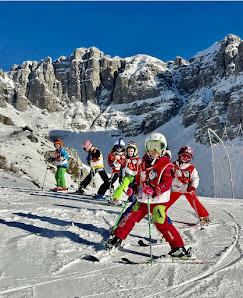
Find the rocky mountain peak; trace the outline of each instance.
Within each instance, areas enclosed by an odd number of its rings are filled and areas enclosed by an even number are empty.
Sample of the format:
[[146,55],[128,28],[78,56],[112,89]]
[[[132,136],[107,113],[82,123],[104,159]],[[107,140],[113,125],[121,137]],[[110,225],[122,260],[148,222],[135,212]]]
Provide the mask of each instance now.
[[0,106],[5,108],[7,103],[12,105],[18,110],[23,112],[34,106],[51,113],[55,112],[63,114],[65,127],[73,128],[81,130],[92,129],[117,129],[128,136],[152,131],[167,122],[181,111],[181,121],[185,127],[196,123],[196,129],[195,136],[196,140],[203,143],[207,143],[207,127],[221,131],[225,125],[233,127],[242,121],[242,108],[241,97],[243,92],[242,88],[243,54],[243,41],[237,36],[230,34],[225,38],[193,56],[189,61],[177,56],[174,61],[165,62],[147,55],[137,55],[125,58],[116,57],[112,58],[95,47],[85,48],[78,48],[68,57],[62,56],[52,62],[52,57],[47,57],[39,62],[35,61],[25,61],[21,66],[15,65],[7,72],[0,71]]

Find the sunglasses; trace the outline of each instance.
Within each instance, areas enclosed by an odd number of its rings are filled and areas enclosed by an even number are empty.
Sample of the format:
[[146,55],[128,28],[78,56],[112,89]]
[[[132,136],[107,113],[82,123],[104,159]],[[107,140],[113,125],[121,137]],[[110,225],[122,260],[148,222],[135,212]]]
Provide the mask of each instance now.
[[159,141],[150,141],[146,143],[146,147],[148,151],[152,151],[156,150],[158,152],[162,152],[165,148],[165,144]]

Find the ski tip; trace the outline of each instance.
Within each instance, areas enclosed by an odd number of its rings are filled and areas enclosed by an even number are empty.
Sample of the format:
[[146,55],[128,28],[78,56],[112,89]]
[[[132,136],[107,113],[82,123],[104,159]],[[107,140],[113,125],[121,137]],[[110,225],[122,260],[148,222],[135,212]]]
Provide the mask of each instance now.
[[149,246],[147,244],[143,242],[144,241],[140,239],[138,242],[138,245],[141,246]]
[[100,260],[96,257],[92,255],[86,255],[82,258],[88,261],[95,262],[99,262]]
[[126,263],[126,264],[130,264],[135,265],[138,263],[132,261],[127,258],[122,258],[122,261]]

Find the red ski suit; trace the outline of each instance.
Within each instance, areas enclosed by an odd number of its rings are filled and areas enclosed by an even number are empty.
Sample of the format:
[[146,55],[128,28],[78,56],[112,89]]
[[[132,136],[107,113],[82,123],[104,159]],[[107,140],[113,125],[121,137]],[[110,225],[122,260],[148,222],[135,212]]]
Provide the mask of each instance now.
[[122,151],[121,153],[116,152],[112,152],[108,155],[107,162],[108,160],[108,165],[112,167],[112,173],[119,173],[120,169],[125,157]]
[[[168,202],[170,195],[170,190],[173,178],[172,175],[173,166],[168,157],[164,157],[157,159],[153,166],[151,164],[152,160],[145,154],[139,165],[138,173],[136,177],[137,186],[140,191],[137,195],[137,201],[129,213],[124,216],[113,233],[121,239],[125,239],[134,226],[136,222],[140,222],[148,213],[148,198],[150,203],[150,211],[153,217],[153,221],[156,227],[163,235],[166,240],[170,244],[171,248],[179,247],[184,245],[180,235],[167,216],[165,211],[166,207],[166,202]],[[148,185],[157,191],[153,196],[149,196],[142,192],[142,188],[144,185]]]
[[198,173],[195,167],[189,163],[183,163],[181,164],[177,161],[173,162],[174,168],[174,179],[172,185],[172,190],[170,200],[167,204],[167,209],[176,202],[176,201],[181,195],[185,196],[192,207],[200,217],[208,217],[209,214],[205,207],[201,204],[196,195],[195,191],[199,184],[199,178]]

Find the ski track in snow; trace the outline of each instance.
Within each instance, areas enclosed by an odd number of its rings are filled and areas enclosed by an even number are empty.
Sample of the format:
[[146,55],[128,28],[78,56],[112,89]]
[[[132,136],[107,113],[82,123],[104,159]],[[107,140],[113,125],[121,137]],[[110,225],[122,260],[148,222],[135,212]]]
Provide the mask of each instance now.
[[[231,267],[240,262],[243,258],[242,251],[239,243],[240,229],[239,225],[234,221],[233,225],[235,229],[235,231],[234,242],[224,251],[222,255],[216,263],[215,265],[211,265],[204,273],[199,276],[178,284],[162,291],[163,292],[157,292],[151,295],[145,296],[147,298],[153,297],[157,295],[163,294],[165,292],[169,292],[178,288],[192,284],[192,283],[202,281],[207,278],[214,275],[216,273]],[[224,262],[224,261],[230,254],[235,247],[239,252],[239,257],[232,259],[231,259],[225,263]],[[234,216],[229,212],[226,210],[222,210],[226,213],[234,220]],[[192,213],[191,211],[188,212]]]
[[[104,262],[90,264],[81,258],[84,252],[77,250],[78,257],[71,257],[71,261],[60,263],[55,269],[49,274],[40,273],[34,277],[24,276],[18,281],[19,285],[14,286],[10,284],[0,288],[0,294],[4,297],[20,297],[22,291],[27,291],[25,297],[43,297],[46,295],[40,293],[41,289],[47,291],[53,288],[57,289],[60,283],[67,284],[67,288],[71,291],[73,282],[83,281],[90,288],[92,279],[96,281],[93,289],[78,287],[76,296],[71,294],[67,291],[63,296],[59,293],[48,297],[163,297],[198,297],[198,290],[194,291],[195,284],[197,290],[215,278],[220,283],[221,276],[219,274],[235,268],[239,268],[242,260],[242,250],[240,240],[240,233],[243,225],[237,222],[235,214],[224,207],[220,209],[219,219],[227,216],[232,221],[216,226],[208,226],[202,231],[193,227],[185,227],[180,221],[196,222],[197,217],[189,205],[187,206],[181,201],[182,208],[178,208],[180,202],[176,203],[175,207],[171,207],[171,213],[175,220],[175,224],[186,242],[200,252],[201,248],[201,239],[207,239],[207,234],[212,235],[219,229],[225,228],[227,242],[219,246],[218,242],[214,244],[218,255],[215,256],[216,262],[212,264],[170,264],[161,262],[153,265],[127,265],[115,262],[119,261],[111,258]],[[1,226],[3,225],[11,231],[9,237],[5,242],[5,247],[17,256],[21,251],[19,247],[27,242],[33,244],[40,236],[57,249],[62,251],[60,257],[65,256],[65,245],[60,246],[60,242],[54,243],[60,238],[57,233],[62,232],[64,237],[73,233],[68,241],[78,246],[79,240],[74,237],[75,233],[80,232],[77,236],[82,239],[82,230],[87,237],[88,232],[82,229],[82,220],[93,220],[88,218],[88,213],[97,215],[97,219],[100,223],[94,230],[90,232],[90,236],[97,232],[102,233],[101,226],[106,230],[115,222],[120,209],[108,206],[105,207],[98,202],[89,200],[76,195],[51,193],[44,190],[9,188],[1,187],[0,192],[5,193],[2,203],[3,207],[0,212]],[[23,224],[38,228],[44,227],[49,234],[40,234],[27,230],[29,234],[18,234]],[[142,235],[147,236],[146,222],[142,221],[136,230],[131,232],[132,237]],[[7,268],[1,268],[0,282],[8,279]],[[192,272],[181,279],[180,272],[185,269],[188,274],[191,268]],[[187,218],[177,218],[179,209]],[[92,254],[95,247],[87,247],[85,251]],[[236,292],[241,294],[241,284],[237,284]],[[221,205],[225,207],[231,203],[225,200]],[[216,201],[209,201],[208,205],[216,206]],[[65,205],[56,204],[58,200],[63,200]],[[57,230],[50,230],[50,226],[58,226]],[[83,217],[82,210],[87,210],[87,216]],[[240,204],[240,200],[236,200],[236,210]],[[213,213],[215,215],[219,209],[217,205]],[[79,272],[78,268],[84,268],[85,272]],[[158,276],[163,279],[164,283],[159,282]],[[97,244],[97,249],[101,245],[102,239]],[[152,281],[143,282],[145,277]],[[47,249],[47,259],[51,251]],[[64,217],[58,218],[58,214],[62,214]],[[129,280],[129,276],[133,276],[134,280]],[[229,239],[229,232],[234,232]],[[12,234],[15,228],[18,233]],[[50,259],[50,262],[55,262],[55,259]],[[89,241],[83,241],[82,245]],[[17,281],[17,277],[11,276]],[[69,215],[75,217],[70,219]],[[92,242],[92,238],[87,239]],[[8,198],[7,193],[10,193]]]
[[[95,277],[101,275],[103,271],[107,270],[108,271],[113,268],[115,268],[122,265],[123,264],[119,264],[119,265],[110,266],[110,267],[102,269],[98,269],[91,271],[90,272],[81,274],[82,273],[72,273],[72,275],[70,275],[58,276],[50,280],[42,282],[38,282],[30,285],[28,284],[14,288],[9,289],[2,291],[0,291],[0,294],[4,294],[13,292],[21,290],[30,288],[34,288],[41,285],[44,285],[57,282],[58,281],[62,281],[66,279],[79,278],[86,278]],[[50,279],[51,276],[43,276],[40,278],[46,278]],[[78,261],[76,260],[73,262],[75,263]],[[66,268],[70,266],[70,264],[66,267]]]
[[197,281],[203,280],[228,267],[235,264],[241,260],[242,259],[243,259],[242,253],[240,250],[241,255],[237,258],[226,263],[221,266],[220,265],[232,251],[236,246],[238,242],[239,238],[239,229],[237,224],[235,224],[236,231],[235,240],[232,244],[224,253],[221,258],[217,261],[215,265],[212,265],[208,270],[207,268],[206,272],[199,276],[186,281],[179,284],[168,289],[163,290],[163,292],[159,292],[152,294],[154,295],[145,296],[146,298],[153,297],[160,294],[185,286]]

